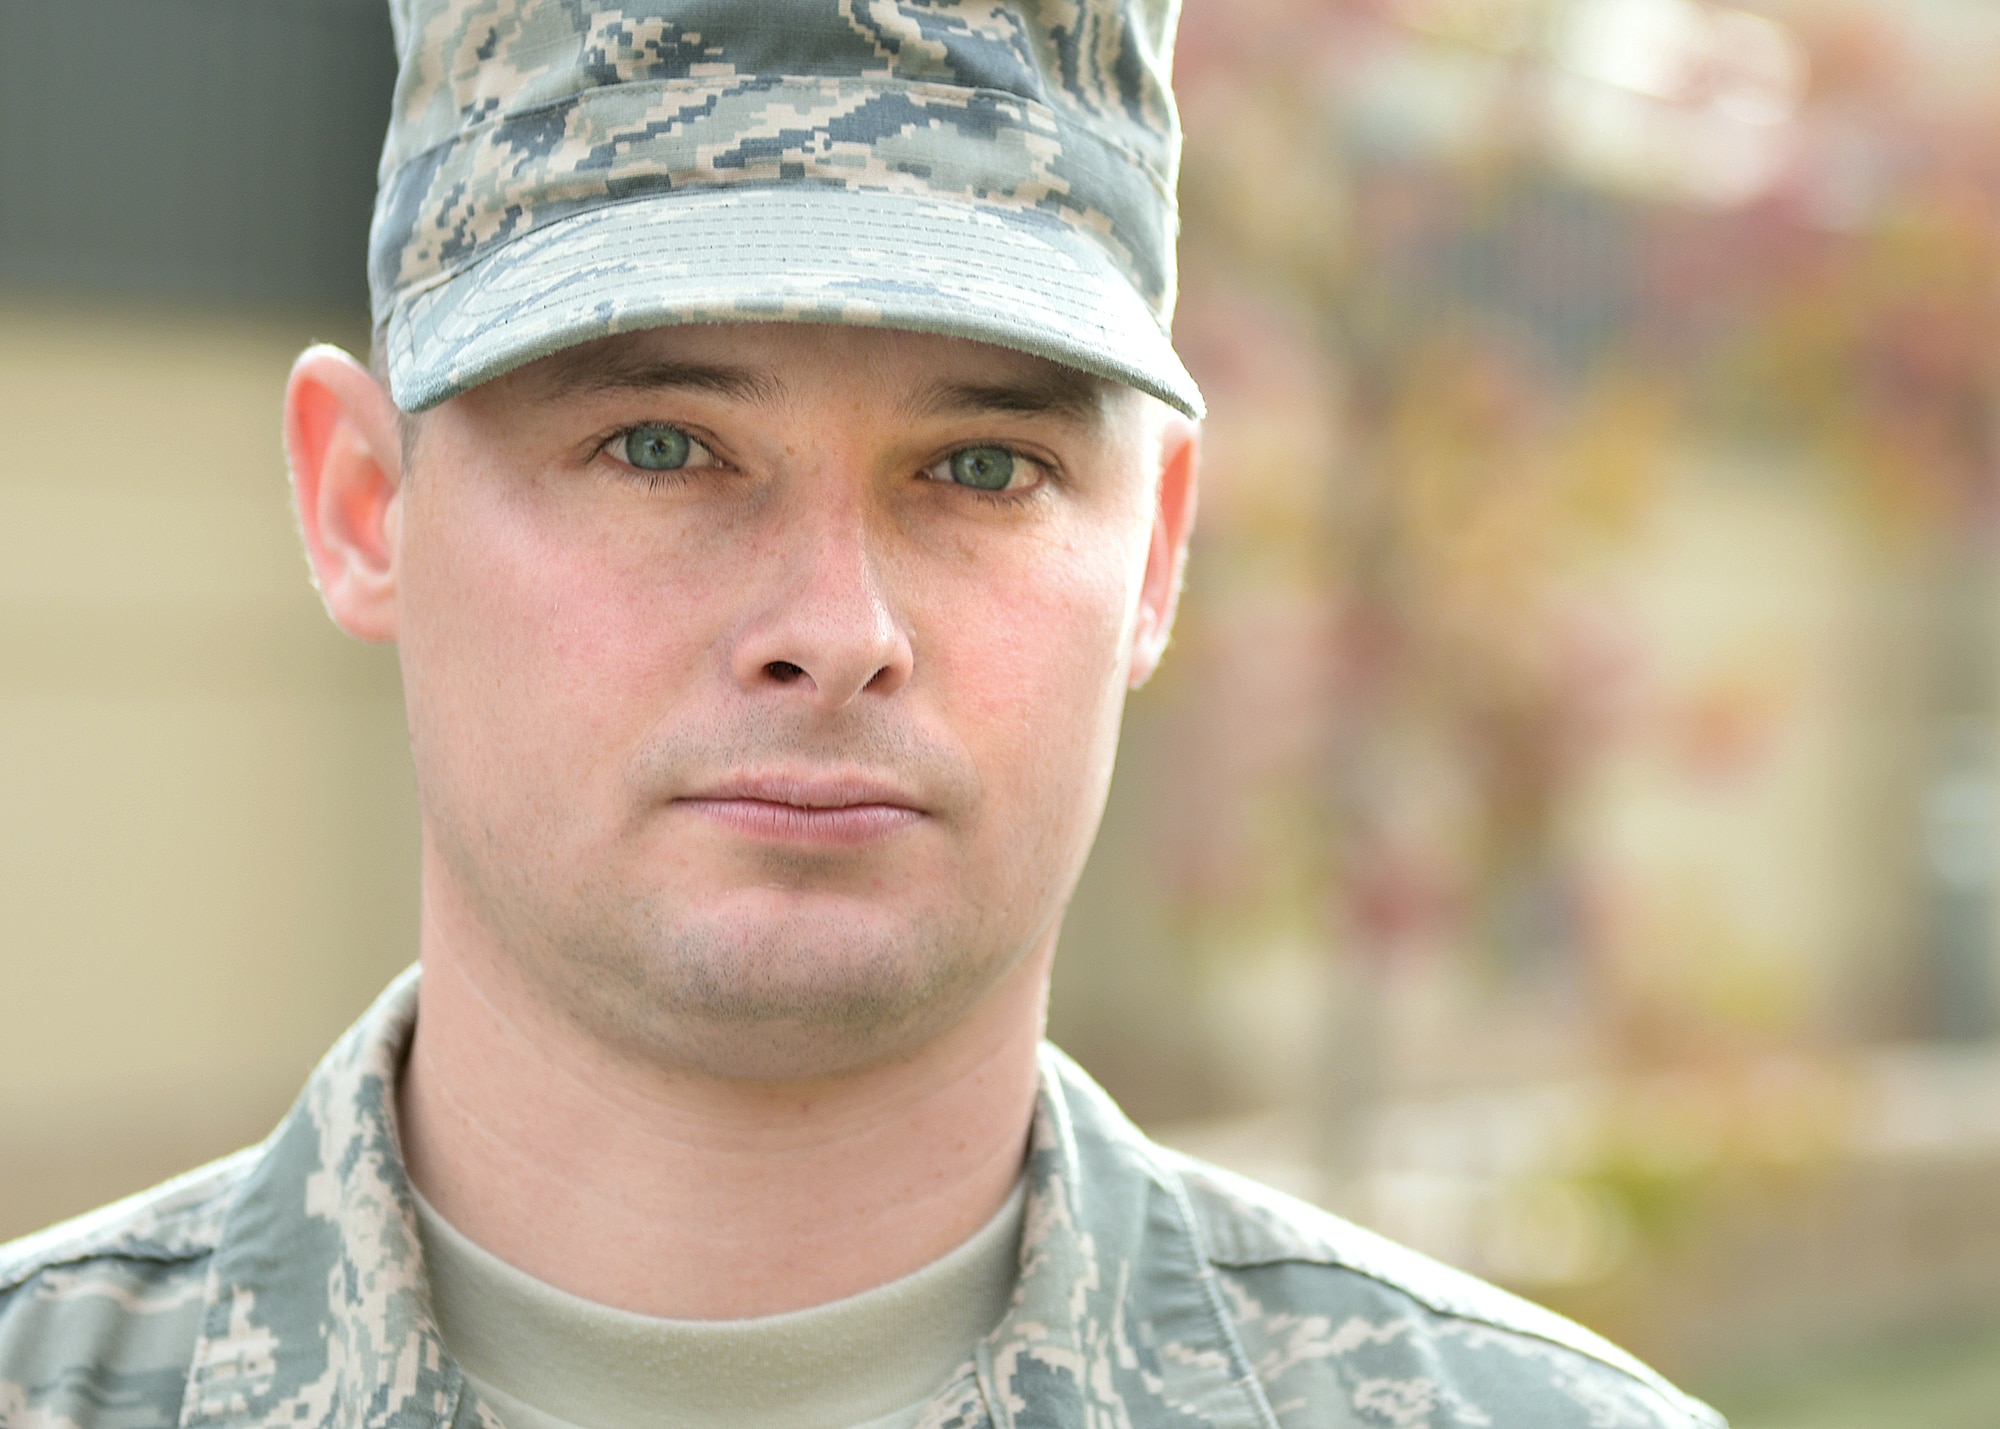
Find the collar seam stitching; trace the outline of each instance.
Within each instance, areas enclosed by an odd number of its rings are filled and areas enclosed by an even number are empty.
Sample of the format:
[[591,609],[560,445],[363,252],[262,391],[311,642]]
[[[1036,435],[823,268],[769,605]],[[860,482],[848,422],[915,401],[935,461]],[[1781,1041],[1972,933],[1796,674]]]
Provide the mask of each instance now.
[[1198,1220],[1183,1182],[1173,1169],[1153,1158],[1156,1172],[1161,1177],[1173,1200],[1187,1236],[1195,1251],[1196,1273],[1204,1301],[1219,1333],[1230,1361],[1233,1382],[1250,1404],[1258,1429],[1280,1429],[1275,1413],[1252,1367],[1224,1303]]

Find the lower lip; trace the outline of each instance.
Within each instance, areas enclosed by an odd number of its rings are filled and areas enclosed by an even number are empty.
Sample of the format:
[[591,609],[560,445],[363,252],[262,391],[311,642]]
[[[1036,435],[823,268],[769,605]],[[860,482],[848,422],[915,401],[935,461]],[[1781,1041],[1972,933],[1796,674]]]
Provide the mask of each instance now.
[[868,804],[834,807],[806,807],[751,799],[693,798],[680,801],[692,810],[744,836],[770,841],[849,846],[874,841],[908,828],[924,816],[916,810],[898,805]]

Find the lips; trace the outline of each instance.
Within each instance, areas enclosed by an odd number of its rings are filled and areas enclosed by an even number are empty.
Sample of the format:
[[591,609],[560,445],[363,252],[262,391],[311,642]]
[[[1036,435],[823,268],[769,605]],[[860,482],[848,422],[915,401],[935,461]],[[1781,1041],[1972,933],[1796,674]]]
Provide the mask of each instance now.
[[849,846],[876,841],[909,828],[927,816],[910,791],[889,781],[858,774],[812,775],[772,773],[737,775],[682,796],[676,803],[743,836],[764,841]]

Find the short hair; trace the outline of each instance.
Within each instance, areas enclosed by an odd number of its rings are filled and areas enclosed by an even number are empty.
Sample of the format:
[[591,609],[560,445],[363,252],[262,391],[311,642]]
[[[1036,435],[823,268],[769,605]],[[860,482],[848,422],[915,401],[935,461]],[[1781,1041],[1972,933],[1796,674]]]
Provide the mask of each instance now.
[[[402,479],[407,481],[413,473],[417,438],[421,425],[421,414],[407,412],[397,405],[396,414],[398,427]],[[372,332],[369,353],[368,369],[386,393],[390,391],[390,380],[385,326],[377,325]]]

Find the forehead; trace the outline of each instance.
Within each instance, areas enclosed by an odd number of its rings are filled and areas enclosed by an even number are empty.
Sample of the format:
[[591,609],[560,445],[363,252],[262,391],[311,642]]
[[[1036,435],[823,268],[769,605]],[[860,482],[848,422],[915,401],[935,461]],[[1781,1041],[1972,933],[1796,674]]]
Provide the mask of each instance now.
[[593,402],[608,396],[666,390],[693,391],[724,400],[773,409],[831,401],[913,421],[960,413],[999,412],[1050,419],[1094,431],[1109,428],[1150,401],[1130,388],[1033,355],[963,338],[880,328],[792,322],[749,322],[671,326],[615,335],[537,360],[454,400],[475,408],[497,403],[513,409]]

